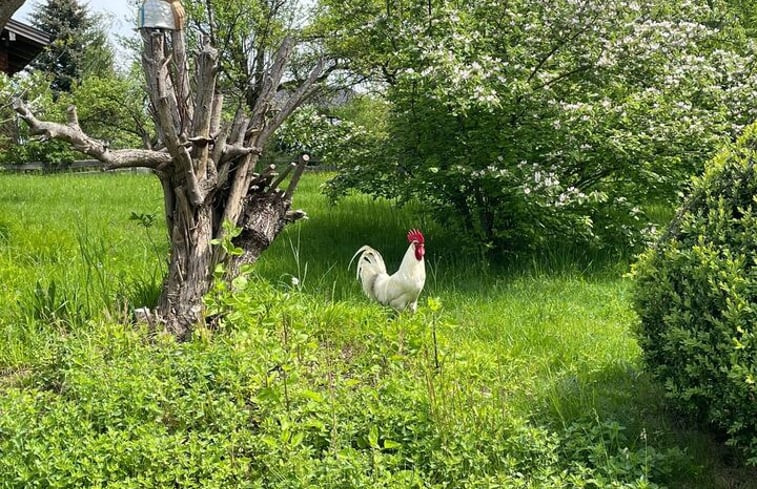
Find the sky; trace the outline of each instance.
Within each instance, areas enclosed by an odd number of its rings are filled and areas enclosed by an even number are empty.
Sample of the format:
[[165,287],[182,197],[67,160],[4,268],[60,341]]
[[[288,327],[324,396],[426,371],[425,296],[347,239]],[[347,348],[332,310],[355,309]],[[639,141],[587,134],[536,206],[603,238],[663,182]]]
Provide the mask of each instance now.
[[[131,6],[127,0],[85,0],[80,3],[88,5],[89,11],[104,14],[111,24],[111,36],[115,44],[115,39],[112,35],[118,35],[127,36],[131,35],[136,24],[136,13],[134,7]],[[45,0],[26,0],[26,2],[16,13],[13,18],[22,22],[29,23],[30,19],[28,14],[34,11],[38,3],[42,3]]]

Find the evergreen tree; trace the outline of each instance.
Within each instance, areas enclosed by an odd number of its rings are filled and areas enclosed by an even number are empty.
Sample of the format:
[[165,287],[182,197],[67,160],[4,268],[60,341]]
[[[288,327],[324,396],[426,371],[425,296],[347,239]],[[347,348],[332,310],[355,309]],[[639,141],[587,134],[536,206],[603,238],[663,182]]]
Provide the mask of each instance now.
[[112,71],[113,53],[107,43],[107,37],[100,18],[91,14],[86,7],[77,0],[47,0],[46,4],[40,4],[32,15],[32,24],[50,35],[53,41],[45,51],[37,57],[32,66],[37,69],[50,74],[53,78],[51,86],[55,92],[71,92],[72,86],[90,74],[101,74]]

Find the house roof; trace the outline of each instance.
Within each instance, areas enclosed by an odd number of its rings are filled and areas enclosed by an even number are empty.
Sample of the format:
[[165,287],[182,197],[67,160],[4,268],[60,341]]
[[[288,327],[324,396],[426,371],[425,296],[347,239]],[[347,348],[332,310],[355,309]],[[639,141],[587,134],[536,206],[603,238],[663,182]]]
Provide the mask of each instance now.
[[49,44],[50,38],[45,32],[18,21],[10,19],[0,32],[0,50],[5,51],[8,56],[8,71],[10,75],[21,70]]

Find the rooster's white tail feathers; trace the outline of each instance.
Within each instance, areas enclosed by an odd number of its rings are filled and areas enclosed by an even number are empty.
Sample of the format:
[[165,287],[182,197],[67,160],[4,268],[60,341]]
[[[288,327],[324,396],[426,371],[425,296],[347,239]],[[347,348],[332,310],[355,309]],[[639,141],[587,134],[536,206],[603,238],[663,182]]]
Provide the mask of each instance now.
[[382,256],[378,251],[367,245],[360,247],[353,256],[348,267],[349,268],[357,256],[358,258],[356,275],[361,282],[364,293],[370,298],[377,299],[374,289],[374,285],[377,278],[381,275],[387,275],[386,266]]

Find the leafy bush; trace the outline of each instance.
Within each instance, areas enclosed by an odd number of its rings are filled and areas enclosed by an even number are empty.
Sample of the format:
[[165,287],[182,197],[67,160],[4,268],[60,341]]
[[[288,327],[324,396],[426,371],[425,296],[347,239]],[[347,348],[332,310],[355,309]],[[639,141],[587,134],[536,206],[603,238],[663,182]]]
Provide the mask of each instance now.
[[757,466],[757,418],[754,413],[757,396],[757,200],[757,125],[750,126],[734,146],[723,150],[711,163],[703,177],[694,180],[692,193],[655,247],[647,251],[636,265],[635,307],[640,317],[640,340],[648,366],[664,384],[669,397],[677,408],[726,431],[730,443],[743,449],[749,464]]

